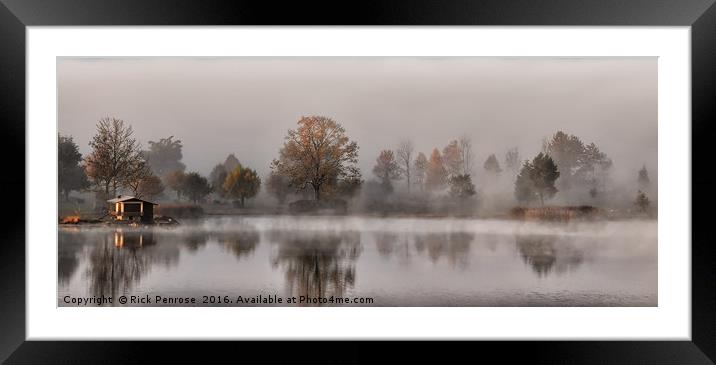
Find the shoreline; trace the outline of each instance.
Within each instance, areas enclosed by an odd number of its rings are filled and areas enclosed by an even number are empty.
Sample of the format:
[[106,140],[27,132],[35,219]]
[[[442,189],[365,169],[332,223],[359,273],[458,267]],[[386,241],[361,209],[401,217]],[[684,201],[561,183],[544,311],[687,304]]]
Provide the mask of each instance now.
[[[532,218],[523,218],[506,215],[458,215],[424,214],[420,215],[410,214],[378,214],[370,213],[348,214],[305,214],[244,212],[246,213],[208,213],[200,217],[183,218],[180,220],[189,222],[224,217],[276,217],[301,219],[302,218],[338,218],[405,219],[412,219],[445,220],[450,219],[484,221],[506,221],[530,223],[560,224],[579,223],[616,222],[643,221],[658,221],[658,217],[613,217],[591,218],[575,218],[564,220],[559,220]],[[181,227],[183,223],[173,224],[131,224],[106,221],[100,222],[58,223],[58,228],[86,227],[91,228],[117,228],[140,229],[150,227]]]

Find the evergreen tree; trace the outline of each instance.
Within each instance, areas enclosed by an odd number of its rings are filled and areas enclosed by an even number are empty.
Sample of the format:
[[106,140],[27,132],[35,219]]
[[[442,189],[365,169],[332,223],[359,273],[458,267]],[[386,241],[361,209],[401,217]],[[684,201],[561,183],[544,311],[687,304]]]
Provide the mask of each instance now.
[[551,198],[559,191],[554,187],[555,182],[560,175],[557,166],[550,156],[540,152],[532,161],[526,161],[517,177],[515,184],[515,196],[519,202],[529,203],[535,200],[539,200],[541,205],[544,205],[544,200]]
[[402,174],[399,166],[395,159],[393,151],[389,150],[382,150],[379,156],[376,160],[376,164],[373,169],[373,172],[380,181],[382,186],[386,192],[392,192],[393,188],[392,185],[392,181],[400,178]]
[[649,188],[650,186],[650,179],[645,165],[643,165],[643,167],[639,170],[638,175],[638,183],[639,187],[641,190],[645,190]]
[[468,198],[476,194],[475,187],[473,183],[469,174],[458,174],[460,175],[455,175],[449,178],[449,182],[450,188],[449,192],[450,196],[457,198]]
[[642,213],[648,213],[650,205],[651,204],[649,199],[646,194],[643,191],[639,190],[636,199],[634,203],[637,208],[638,211]]
[[502,170],[500,166],[499,162],[494,154],[491,154],[486,160],[483,165],[485,170],[491,173],[496,174],[500,173]]
[[514,173],[516,173],[520,170],[520,156],[518,148],[514,147],[507,151],[505,155],[505,168]]
[[70,191],[85,189],[89,187],[89,182],[82,166],[81,167],[82,156],[79,151],[79,147],[73,140],[72,136],[64,136],[58,135],[58,187],[60,192],[63,193],[65,200],[69,200],[69,195]]

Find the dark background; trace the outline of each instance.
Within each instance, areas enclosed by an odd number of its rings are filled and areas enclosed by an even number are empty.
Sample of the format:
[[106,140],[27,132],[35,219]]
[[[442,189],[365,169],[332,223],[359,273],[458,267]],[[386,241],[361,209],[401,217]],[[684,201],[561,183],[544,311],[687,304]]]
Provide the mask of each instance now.
[[460,346],[413,343],[409,350],[404,343],[391,342],[378,344],[337,342],[247,343],[82,342],[25,342],[25,196],[24,166],[25,132],[25,26],[44,25],[639,25],[656,26],[669,25],[692,26],[692,166],[708,166],[711,160],[709,143],[713,135],[716,83],[716,7],[713,0],[501,0],[422,0],[306,1],[280,2],[275,1],[67,0],[0,0],[0,120],[3,125],[0,148],[7,173],[0,174],[4,206],[13,208],[4,212],[5,229],[0,231],[0,358],[11,364],[78,363],[150,363],[152,355],[159,355],[162,363],[199,361],[203,363],[218,355],[227,356],[221,361],[238,362],[262,355],[267,364],[280,361],[346,363],[389,361],[404,363],[412,358],[439,363],[456,362],[457,358],[469,362],[492,362],[492,356],[499,355],[499,362],[613,364],[710,364],[716,353],[716,250],[706,226],[716,199],[710,188],[716,182],[708,168],[692,170],[692,262],[692,342],[461,342]]

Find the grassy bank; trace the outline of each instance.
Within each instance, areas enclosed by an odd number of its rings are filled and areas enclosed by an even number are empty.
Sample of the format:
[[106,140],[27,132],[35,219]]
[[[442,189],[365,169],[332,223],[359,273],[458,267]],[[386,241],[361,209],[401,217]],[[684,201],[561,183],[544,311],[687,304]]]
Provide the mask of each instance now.
[[604,219],[608,218],[607,211],[591,206],[551,206],[527,208],[528,207],[516,207],[511,210],[509,216],[514,219],[527,220],[554,221],[561,221],[565,222],[575,220],[589,220]]

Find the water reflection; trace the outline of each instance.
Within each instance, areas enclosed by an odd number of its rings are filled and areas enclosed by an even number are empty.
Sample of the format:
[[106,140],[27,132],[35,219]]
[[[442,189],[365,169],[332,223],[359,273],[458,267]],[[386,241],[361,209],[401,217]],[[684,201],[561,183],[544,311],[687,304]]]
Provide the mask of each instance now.
[[158,245],[153,231],[131,231],[117,230],[97,237],[101,241],[91,246],[88,255],[88,266],[85,274],[88,279],[90,295],[99,296],[115,296],[130,292],[134,286],[140,282],[143,276],[149,272],[152,264],[161,264],[168,267],[177,264],[179,257],[179,248],[175,245]]
[[100,244],[93,247],[89,253],[89,265],[86,274],[89,278],[89,290],[92,295],[97,296],[116,296],[118,292],[126,293],[134,284],[139,282],[143,273],[147,271],[148,267],[146,258],[141,254],[137,252],[136,246],[127,246],[126,250],[123,245],[118,245],[115,234],[110,241],[109,237]]
[[[79,296],[115,296],[142,293],[197,296],[224,293],[252,296],[258,293],[323,298],[334,296],[377,296],[376,305],[548,305],[563,303],[574,305],[654,304],[656,296],[656,225],[643,223],[618,226],[553,227],[512,225],[486,230],[476,229],[472,222],[445,227],[443,221],[415,222],[353,219],[320,225],[308,218],[292,221],[273,218],[233,218],[228,220],[202,221],[179,227],[155,227],[150,229],[69,227],[59,231],[58,252],[58,284],[60,294]],[[526,292],[534,292],[532,297],[525,297]]]
[[292,296],[302,296],[313,298],[336,296],[342,296],[355,285],[355,266],[362,249],[359,232],[325,233],[321,232],[299,233],[284,231],[272,231],[270,235],[271,239],[277,246],[271,258],[272,266],[284,269],[287,289]]
[[525,263],[529,265],[536,274],[540,277],[544,277],[550,274],[553,270],[560,274],[577,268],[583,261],[584,253],[569,242],[563,241],[559,237],[550,235],[516,235],[515,240],[518,251]]
[[260,236],[257,230],[249,226],[244,226],[239,231],[221,232],[216,234],[217,241],[221,244],[223,248],[238,258],[245,256],[249,256],[256,248],[260,240]]
[[206,246],[208,239],[208,237],[206,233],[202,231],[194,231],[187,234],[183,237],[184,245],[190,253],[195,253]]
[[444,256],[450,265],[465,268],[469,263],[469,253],[471,245],[475,238],[474,234],[466,232],[451,232],[449,233],[431,233],[415,235],[415,245],[417,252],[421,253],[426,251],[432,263],[436,263]]
[[72,277],[78,269],[80,262],[79,254],[86,240],[86,236],[79,234],[72,233],[70,234],[60,234],[58,237],[58,284],[61,286],[67,286]]
[[393,233],[387,232],[380,232],[375,234],[375,239],[376,247],[378,252],[382,257],[387,258],[391,256],[396,248],[396,243],[398,239],[398,235]]

